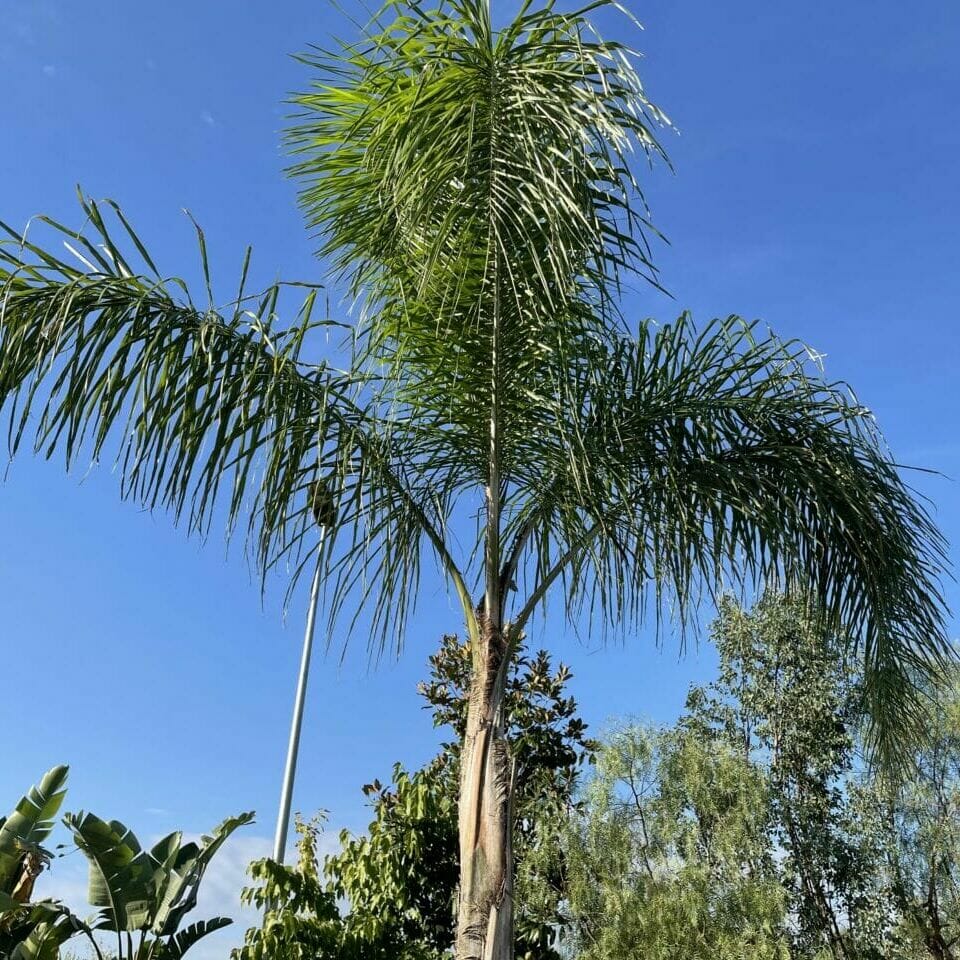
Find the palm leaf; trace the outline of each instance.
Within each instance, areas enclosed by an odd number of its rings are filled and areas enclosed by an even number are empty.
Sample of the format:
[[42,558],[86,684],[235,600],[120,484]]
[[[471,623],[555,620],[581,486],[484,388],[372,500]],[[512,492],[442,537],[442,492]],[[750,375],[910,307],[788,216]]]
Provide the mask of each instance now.
[[326,478],[338,513],[337,531],[325,540],[333,613],[340,611],[354,584],[389,574],[395,595],[375,609],[372,638],[400,635],[416,582],[421,540],[433,545],[468,608],[471,600],[442,538],[444,505],[435,488],[411,470],[406,454],[392,443],[390,425],[379,418],[364,397],[365,376],[340,373],[324,362],[304,359],[324,331],[342,331],[342,325],[313,317],[317,291],[310,289],[291,324],[281,322],[282,295],[291,285],[277,283],[255,298],[246,294],[246,262],[236,298],[222,311],[196,307],[181,279],[159,279],[152,260],[116,205],[110,206],[146,272],[137,272],[136,260],[110,232],[99,204],[82,199],[94,239],[45,220],[81,259],[75,267],[7,227],[11,239],[0,243],[0,406],[6,406],[11,456],[32,433],[34,449],[49,457],[61,451],[69,466],[82,460],[99,461],[108,449],[115,449],[122,494],[151,508],[166,507],[191,530],[206,535],[215,516],[232,532],[240,526],[264,575],[282,564],[291,564],[290,590],[314,554],[320,534],[313,520],[309,492],[317,478]]
[[665,119],[644,93],[627,48],[594,36],[582,15],[525,9],[503,32],[492,31],[487,3],[456,0],[432,11],[395,2],[385,5],[375,33],[333,52],[315,51],[302,59],[317,75],[311,90],[295,99],[302,112],[289,137],[298,160],[292,171],[303,183],[301,201],[309,224],[319,230],[322,254],[334,261],[369,307],[368,345],[373,362],[394,372],[387,388],[421,420],[442,417],[463,468],[485,482],[489,471],[490,416],[497,414],[497,455],[506,473],[535,426],[535,410],[578,363],[585,347],[616,318],[615,296],[621,273],[637,266],[655,281],[645,237],[646,222],[640,189],[628,162],[631,151],[663,157],[653,132]]
[[390,442],[436,491],[446,513],[483,498],[484,512],[466,562],[483,567],[483,605],[495,622],[510,620],[516,638],[558,580],[565,588],[570,619],[589,611],[595,622],[620,631],[673,608],[683,624],[700,599],[730,584],[761,585],[769,581],[813,591],[830,621],[847,629],[867,665],[866,705],[875,718],[876,747],[888,758],[923,725],[918,676],[937,671],[948,655],[940,577],[946,567],[945,545],[924,507],[904,484],[869,413],[843,385],[827,382],[803,345],[764,336],[736,317],[697,330],[687,316],[659,328],[646,321],[632,335],[616,309],[621,279],[634,270],[656,284],[647,242],[650,228],[630,154],[663,157],[654,132],[665,118],[647,98],[626,45],[597,38],[581,13],[524,7],[512,23],[495,32],[483,2],[457,0],[432,10],[390,2],[361,41],[303,57],[317,79],[296,101],[302,112],[290,135],[303,208],[321,247],[368,306],[363,359],[384,369],[383,404],[391,404]]
[[865,698],[879,752],[892,761],[906,738],[922,733],[924,714],[921,686],[953,656],[944,629],[945,608],[938,578],[946,565],[945,543],[926,510],[905,485],[884,446],[871,415],[844,384],[826,382],[804,345],[756,335],[756,326],[734,317],[697,331],[687,315],[672,325],[642,324],[639,339],[618,341],[592,376],[572,385],[570,427],[542,449],[539,470],[524,479],[536,491],[514,519],[514,564],[525,574],[533,596],[515,619],[518,632],[555,578],[566,579],[569,614],[576,615],[585,603],[608,625],[639,622],[648,608],[676,610],[681,623],[704,590],[712,597],[726,586],[776,584],[811,592],[832,626],[847,629],[865,664]]
[[85,266],[71,267],[38,245],[13,240],[0,250],[0,396],[10,415],[9,445],[14,452],[30,426],[38,450],[73,460],[116,444],[124,493],[151,506],[165,506],[205,533],[221,500],[228,530],[244,520],[261,569],[310,564],[318,536],[308,493],[318,479],[328,484],[338,519],[322,555],[330,616],[367,606],[377,646],[402,637],[426,550],[431,548],[458,594],[472,641],[482,621],[520,631],[555,584],[565,585],[568,615],[587,609],[606,626],[625,630],[675,604],[681,615],[728,582],[812,588],[830,618],[848,629],[868,665],[867,704],[875,718],[877,747],[887,756],[921,724],[916,677],[937,669],[947,655],[940,580],[946,568],[943,540],[887,452],[868,411],[821,375],[802,346],[764,336],[736,318],[697,331],[687,317],[660,328],[645,322],[633,334],[616,307],[621,283],[636,272],[657,284],[647,239],[653,235],[631,158],[663,156],[654,132],[665,120],[643,91],[627,46],[596,37],[583,13],[525,7],[498,32],[481,0],[454,0],[435,10],[391,2],[360,42],[304,57],[317,75],[291,136],[303,207],[322,249],[364,304],[349,374],[304,359],[313,345],[312,297],[288,326],[279,321],[281,286],[252,301],[242,292],[222,310],[196,308],[180,281],[163,281],[122,215],[118,222],[138,255],[127,257],[112,239],[97,204],[84,203],[96,242],[70,237]]
[[83,201],[99,244],[54,225],[82,255],[88,269],[77,269],[30,242],[10,242],[0,248],[0,396],[9,402],[8,446],[14,454],[36,415],[35,448],[49,457],[61,448],[69,467],[82,453],[98,461],[110,437],[118,443],[123,493],[151,507],[164,506],[186,519],[191,529],[205,532],[224,487],[226,521],[233,525],[253,500],[252,515],[263,519],[257,548],[264,558],[284,549],[286,507],[315,470],[316,451],[324,448],[334,428],[326,414],[330,393],[345,388],[343,379],[323,366],[301,367],[300,354],[307,336],[326,323],[311,318],[317,292],[309,290],[296,323],[284,331],[276,329],[276,311],[283,286],[278,284],[252,299],[242,290],[225,315],[195,306],[181,281],[137,275],[107,229],[97,204]]

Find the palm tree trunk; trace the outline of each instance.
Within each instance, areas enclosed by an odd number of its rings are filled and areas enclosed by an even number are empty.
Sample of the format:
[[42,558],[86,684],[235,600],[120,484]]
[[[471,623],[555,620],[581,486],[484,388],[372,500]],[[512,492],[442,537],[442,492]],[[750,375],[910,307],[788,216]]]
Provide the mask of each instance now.
[[481,630],[480,649],[475,657],[461,765],[459,817],[460,853],[460,888],[457,923],[456,960],[513,960],[513,899],[512,800],[513,772],[505,730],[503,708],[507,645],[502,632],[485,619]]

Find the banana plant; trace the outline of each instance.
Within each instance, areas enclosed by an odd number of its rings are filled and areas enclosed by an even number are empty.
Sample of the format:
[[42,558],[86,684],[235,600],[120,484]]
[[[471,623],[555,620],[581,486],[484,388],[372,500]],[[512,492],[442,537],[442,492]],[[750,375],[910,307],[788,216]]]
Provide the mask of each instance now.
[[[0,894],[0,927],[8,918],[12,922],[9,930],[0,930],[0,956],[6,960],[59,960],[61,947],[76,935],[83,934],[90,940],[98,960],[103,960],[103,956],[90,928],[67,907],[58,901],[46,900],[24,906]],[[9,902],[17,904],[16,908],[7,913]]]
[[225,820],[208,836],[203,836],[199,842],[184,842],[181,832],[170,833],[148,850],[143,848],[132,831],[119,821],[104,821],[91,813],[66,814],[64,821],[90,865],[88,899],[100,911],[91,924],[94,930],[113,932],[116,936],[118,960],[178,960],[201,938],[232,923],[229,918],[217,917],[179,929],[185,917],[196,905],[199,886],[212,857],[235,830],[253,821],[253,813],[245,813]]
[[[0,818],[0,892],[20,904],[28,902],[32,892],[33,882],[50,857],[40,845],[51,831],[65,794],[68,767],[60,765],[53,768],[19,800],[15,808],[8,816]],[[4,901],[0,897],[0,911]]]
[[48,864],[52,854],[42,845],[52,830],[66,791],[68,766],[60,765],[51,769],[23,796],[9,815],[0,819],[0,957],[11,960],[57,960],[61,946],[78,933],[90,934],[89,928],[61,903],[51,899],[32,901],[35,881]]

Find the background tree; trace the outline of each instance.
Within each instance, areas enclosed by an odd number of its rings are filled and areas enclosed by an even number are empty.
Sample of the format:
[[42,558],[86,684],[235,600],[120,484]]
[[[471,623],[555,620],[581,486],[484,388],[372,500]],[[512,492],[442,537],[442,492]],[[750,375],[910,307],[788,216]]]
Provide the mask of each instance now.
[[914,774],[907,781],[893,785],[864,778],[853,790],[858,835],[872,841],[883,874],[888,901],[899,919],[893,936],[904,956],[951,960],[960,954],[960,689],[956,674],[931,692],[931,734],[917,754]]
[[[810,585],[830,621],[847,626],[862,657],[875,746],[890,760],[923,723],[916,683],[948,655],[938,577],[945,562],[941,537],[899,476],[868,413],[843,386],[824,381],[803,346],[763,336],[735,317],[696,331],[686,316],[673,325],[627,324],[617,309],[621,284],[636,273],[655,281],[633,155],[661,156],[653,131],[664,118],[645,96],[628,47],[596,37],[585,13],[527,6],[498,30],[483,0],[454,0],[434,10],[391,3],[357,42],[307,58],[318,80],[298,101],[305,114],[291,136],[307,219],[321,239],[321,251],[363,306],[346,374],[313,356],[312,293],[296,322],[279,320],[281,285],[251,301],[244,291],[218,311],[208,281],[206,306],[198,307],[179,281],[163,279],[121,215],[118,227],[138,256],[124,254],[94,203],[84,205],[95,241],[72,237],[79,268],[15,232],[0,254],[0,398],[9,412],[11,453],[29,433],[44,454],[65,453],[68,463],[117,447],[123,493],[152,507],[164,506],[203,531],[215,517],[248,528],[261,568],[311,559],[318,535],[306,497],[311,483],[322,477],[337,502],[338,528],[321,555],[332,616],[357,603],[371,612],[375,643],[401,642],[426,551],[432,553],[459,599],[471,653],[471,695],[461,757],[457,960],[507,960],[513,948],[512,760],[505,734],[504,683],[511,651],[555,585],[570,619],[587,612],[597,625],[627,631],[671,603],[681,615],[702,589],[769,578]],[[467,528],[480,509],[474,542],[450,534]]]
[[[258,906],[268,904],[271,910],[262,926],[250,930],[236,960],[258,960],[262,957],[322,957],[361,957],[368,960],[449,956],[455,941],[455,909],[458,875],[457,801],[461,737],[466,719],[471,660],[469,648],[454,636],[445,636],[439,651],[430,658],[431,676],[420,688],[437,726],[450,728],[454,736],[433,760],[415,773],[396,765],[389,786],[377,780],[364,787],[374,815],[365,835],[341,834],[341,850],[319,865],[316,853],[316,826],[301,823],[300,864],[286,868],[268,861],[257,861],[251,875],[262,884],[246,891],[245,900]],[[579,771],[593,747],[566,687],[572,675],[564,665],[554,669],[545,650],[530,657],[517,648],[506,683],[508,734],[516,759],[515,851],[522,888],[532,894],[522,900],[516,916],[516,955],[527,960],[556,960],[555,944],[567,919],[562,907],[563,861],[541,855],[544,847],[557,850],[556,838],[570,811]],[[337,902],[347,905],[343,917],[337,911]]]
[[785,926],[787,903],[768,841],[769,784],[762,772],[728,744],[700,740],[690,729],[660,731],[636,724],[619,729],[604,742],[598,756],[597,775],[588,790],[584,812],[573,820],[567,842],[569,908],[572,920],[571,953],[582,960],[629,960],[640,955],[646,960],[747,960],[786,960],[790,955]]
[[717,681],[691,690],[684,713],[672,729],[626,726],[601,743],[596,774],[565,840],[572,951],[587,960],[627,957],[787,957],[798,960],[919,960],[955,956],[960,834],[956,828],[960,783],[957,695],[953,684],[931,691],[936,714],[930,736],[916,758],[917,775],[897,783],[864,764],[862,680],[850,660],[847,639],[832,633],[808,602],[770,592],[749,611],[726,599],[710,632],[721,656]]
[[782,851],[778,866],[788,909],[793,957],[881,958],[888,929],[880,899],[880,866],[866,835],[860,833],[850,791],[864,718],[861,681],[851,662],[847,638],[835,636],[819,617],[815,604],[769,592],[748,612],[729,599],[722,603],[711,634],[720,656],[719,679],[707,688],[691,690],[683,723],[700,736],[730,745],[760,769],[769,783],[770,848]]

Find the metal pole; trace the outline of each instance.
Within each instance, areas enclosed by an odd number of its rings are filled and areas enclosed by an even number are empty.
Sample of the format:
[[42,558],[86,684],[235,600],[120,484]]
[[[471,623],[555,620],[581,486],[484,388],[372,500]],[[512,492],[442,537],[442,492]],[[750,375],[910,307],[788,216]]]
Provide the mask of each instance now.
[[322,525],[315,572],[312,584],[299,674],[294,705],[286,763],[281,793],[279,812],[276,830],[273,860],[279,863],[283,863],[289,823],[291,801],[296,770],[305,699],[313,640],[321,576],[321,559],[326,528]]

